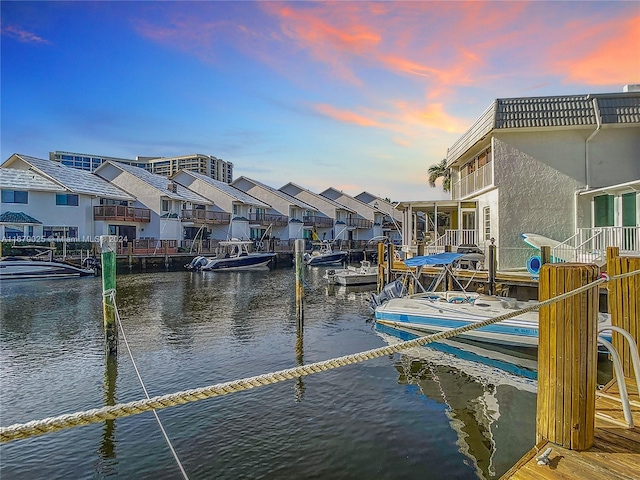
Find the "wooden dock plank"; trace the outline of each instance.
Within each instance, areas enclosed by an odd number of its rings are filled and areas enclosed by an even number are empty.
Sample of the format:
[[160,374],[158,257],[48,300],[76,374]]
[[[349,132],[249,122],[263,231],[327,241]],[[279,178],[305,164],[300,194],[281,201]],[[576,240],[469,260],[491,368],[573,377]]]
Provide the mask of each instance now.
[[[586,451],[570,450],[549,442],[541,441],[507,472],[503,475],[502,479],[527,480],[561,480],[565,479],[596,480],[640,480],[640,405],[635,380],[627,378],[626,385],[633,403],[631,409],[635,426],[631,428],[621,426],[619,422],[625,422],[621,403],[606,397],[596,397],[596,414],[602,414],[611,418],[611,421],[596,415],[594,445]],[[549,465],[538,465],[536,458],[549,447],[552,448]],[[606,395],[618,395],[617,383],[611,382],[603,390]]]

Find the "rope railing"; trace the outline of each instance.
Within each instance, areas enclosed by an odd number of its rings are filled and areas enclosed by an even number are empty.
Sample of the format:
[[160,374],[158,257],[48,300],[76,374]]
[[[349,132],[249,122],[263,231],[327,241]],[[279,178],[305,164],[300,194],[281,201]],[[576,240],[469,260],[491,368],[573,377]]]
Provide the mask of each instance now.
[[605,276],[576,289],[527,307],[476,323],[406,341],[400,343],[297,367],[223,383],[125,403],[37,420],[22,424],[16,424],[0,428],[0,444],[65,429],[129,416],[216,397],[297,378],[364,361],[401,352],[403,350],[450,338],[468,331],[484,327],[563,300],[596,287],[610,280],[640,274],[640,270],[609,278]]

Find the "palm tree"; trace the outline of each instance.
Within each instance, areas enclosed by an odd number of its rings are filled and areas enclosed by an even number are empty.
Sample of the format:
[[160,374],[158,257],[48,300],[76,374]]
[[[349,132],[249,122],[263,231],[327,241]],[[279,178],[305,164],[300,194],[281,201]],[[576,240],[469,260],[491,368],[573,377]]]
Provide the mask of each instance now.
[[447,163],[446,159],[442,159],[440,163],[433,165],[428,168],[428,173],[429,175],[428,180],[430,187],[435,187],[435,183],[438,178],[443,177],[443,191],[450,191],[450,186],[451,176],[450,171],[447,167]]

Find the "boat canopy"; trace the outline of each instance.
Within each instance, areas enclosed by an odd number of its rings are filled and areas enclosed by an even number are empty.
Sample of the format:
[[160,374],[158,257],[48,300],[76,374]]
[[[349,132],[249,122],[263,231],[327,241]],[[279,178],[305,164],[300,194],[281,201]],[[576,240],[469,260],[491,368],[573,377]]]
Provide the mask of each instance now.
[[459,253],[445,252],[436,254],[423,256],[418,256],[410,258],[404,261],[405,265],[409,267],[416,267],[428,265],[448,265],[452,263],[467,254]]

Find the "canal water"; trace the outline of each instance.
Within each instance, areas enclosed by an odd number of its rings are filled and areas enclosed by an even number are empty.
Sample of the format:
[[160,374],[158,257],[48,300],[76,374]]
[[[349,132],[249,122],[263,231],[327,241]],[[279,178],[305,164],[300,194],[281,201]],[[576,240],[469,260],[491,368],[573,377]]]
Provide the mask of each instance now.
[[[535,382],[526,362],[509,373],[503,355],[490,364],[474,363],[481,355],[444,344],[436,349],[425,347],[247,391],[160,410],[158,414],[187,475],[192,479],[463,479],[498,478],[534,445],[535,437]],[[167,394],[257,375],[372,349],[402,340],[389,331],[376,330],[366,301],[371,288],[328,287],[322,278],[323,267],[307,269],[303,338],[298,342],[295,314],[295,273],[293,269],[235,272],[165,272],[118,275],[117,305],[134,358],[150,396]],[[145,398],[121,337],[117,362],[105,367],[100,278],[4,282],[0,287],[0,424],[4,426]],[[167,479],[182,477],[151,411],[110,422],[93,424],[0,445],[0,477],[4,479],[91,479],[114,478]]]

